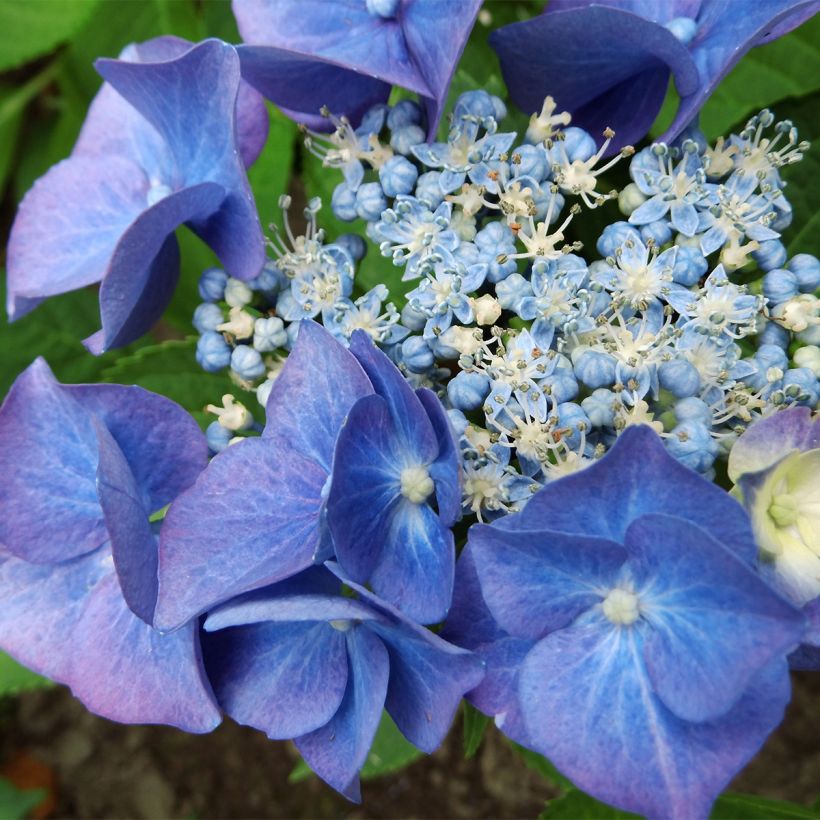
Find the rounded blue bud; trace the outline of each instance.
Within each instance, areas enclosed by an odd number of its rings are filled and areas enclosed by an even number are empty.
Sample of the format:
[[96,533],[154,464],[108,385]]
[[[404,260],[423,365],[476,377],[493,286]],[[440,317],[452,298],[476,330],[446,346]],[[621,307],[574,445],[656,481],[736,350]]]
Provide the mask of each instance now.
[[677,420],[682,423],[691,421],[707,427],[711,428],[713,418],[712,413],[709,407],[702,399],[695,397],[688,397],[676,402],[674,408],[674,412]]
[[811,293],[820,288],[820,261],[815,256],[808,254],[803,253],[795,255],[786,265],[786,268],[796,275],[798,283],[799,290],[804,293]]
[[797,295],[799,291],[799,284],[797,276],[790,270],[782,268],[776,268],[766,273],[762,281],[763,293],[770,305],[777,305]]
[[447,384],[447,395],[450,403],[454,408],[464,411],[474,410],[481,407],[490,391],[490,381],[487,377],[480,373],[461,371]]
[[783,381],[783,389],[787,401],[807,406],[813,409],[817,407],[818,401],[818,392],[820,388],[820,383],[812,370],[807,367],[788,369],[784,374]]
[[496,296],[499,303],[503,309],[507,309],[517,313],[521,306],[522,299],[533,296],[533,294],[531,282],[519,273],[515,272],[508,275],[507,278],[496,283]]
[[510,164],[514,177],[529,176],[539,182],[547,178],[550,170],[546,151],[542,145],[523,144],[512,151]]
[[787,252],[785,247],[779,239],[772,239],[761,242],[758,250],[752,252],[752,257],[762,271],[769,271],[774,269],[783,267],[787,259]]
[[354,233],[346,233],[338,236],[333,243],[341,247],[349,253],[354,262],[358,262],[364,258],[367,252],[367,244],[362,236]]
[[272,295],[278,292],[284,278],[283,274],[278,269],[274,261],[270,260],[266,262],[258,276],[248,282],[249,285],[252,289],[263,293]]
[[207,331],[201,335],[197,342],[196,359],[200,366],[208,372],[216,372],[223,369],[231,363],[231,348],[220,333],[213,331]]
[[574,399],[578,395],[579,389],[578,383],[571,368],[561,368],[556,370],[546,381],[549,387],[550,395],[559,403],[568,402]]
[[711,468],[719,452],[719,445],[710,433],[711,425],[708,427],[698,421],[691,420],[682,423],[673,429],[666,439],[667,450],[681,463],[697,472],[704,473]]
[[421,125],[423,116],[421,107],[413,100],[406,99],[400,101],[389,110],[387,117],[387,125],[390,130],[394,131],[402,127],[410,125]]
[[425,141],[426,137],[425,131],[418,125],[408,124],[399,127],[393,130],[390,139],[390,146],[397,154],[406,155],[410,154],[413,147]]
[[665,28],[671,32],[675,37],[679,41],[684,45],[688,45],[694,37],[697,31],[698,25],[694,19],[687,17],[677,17],[665,24]]
[[564,431],[561,439],[573,449],[580,445],[582,438],[582,431],[589,432],[593,426],[590,419],[579,404],[572,402],[565,402],[558,405],[558,426]]
[[679,244],[672,273],[673,282],[689,288],[696,284],[707,272],[709,263],[699,248]]
[[261,354],[256,350],[248,345],[240,344],[235,347],[231,355],[230,364],[233,371],[242,379],[248,381],[252,381],[264,375],[266,370]]
[[401,345],[401,359],[409,371],[416,373],[424,373],[434,364],[435,358],[433,352],[425,339],[420,336],[409,336]]
[[197,331],[202,334],[208,331],[215,331],[218,325],[224,323],[224,317],[222,309],[217,305],[209,302],[205,302],[197,306],[193,315],[193,324]]
[[683,398],[694,396],[700,388],[700,375],[696,367],[686,359],[679,358],[666,361],[661,363],[658,369],[658,375],[660,386],[669,391],[677,398]]
[[367,221],[378,221],[383,211],[387,209],[388,205],[380,184],[375,182],[361,184],[356,193],[356,211],[359,217]]
[[465,92],[458,97],[453,110],[454,119],[469,116],[483,119],[491,117],[498,121],[506,117],[506,108],[500,99],[483,90],[479,89]]
[[441,173],[436,171],[429,171],[419,176],[416,186],[416,190],[415,194],[418,199],[428,205],[431,210],[435,210],[444,200],[444,196],[439,183]]
[[769,344],[762,344],[755,353],[753,357],[758,365],[759,369],[763,371],[773,367],[782,369],[786,369],[788,365],[788,355],[781,347]]
[[590,389],[594,389],[613,385],[616,379],[616,362],[613,357],[604,352],[592,350],[586,350],[580,354],[574,362],[574,372],[578,380]]
[[659,247],[671,241],[672,237],[672,230],[670,224],[665,220],[662,219],[640,226],[640,234],[645,244],[651,240]]
[[357,216],[356,203],[356,193],[347,183],[341,182],[334,190],[331,199],[331,208],[334,215],[339,219],[347,222],[355,220]]
[[616,250],[628,240],[636,241],[641,241],[640,233],[634,226],[624,221],[618,221],[607,226],[600,236],[596,244],[596,248],[602,257],[614,256]]
[[400,314],[401,318],[401,324],[405,327],[412,331],[418,332],[423,330],[427,321],[427,315],[420,311],[416,310],[408,303],[402,309]]
[[772,230],[781,233],[785,231],[792,223],[793,219],[793,211],[781,191],[781,196],[777,199],[778,204],[774,209],[774,213],[775,217],[768,227]]
[[581,406],[593,427],[612,427],[614,423],[614,408],[621,403],[614,392],[603,388],[595,390],[581,402]]
[[550,157],[550,164],[562,164],[564,151],[570,162],[577,160],[585,161],[591,158],[597,151],[597,145],[593,137],[583,129],[572,126],[561,131],[564,138],[561,145],[556,144],[551,149],[547,149]]
[[215,302],[223,299],[226,285],[228,280],[228,276],[226,272],[218,268],[209,268],[202,273],[199,280],[198,288],[200,296],[205,302]]
[[256,350],[262,352],[269,352],[286,346],[288,339],[282,319],[277,316],[257,318],[254,324],[253,345]]
[[463,412],[455,408],[451,408],[446,411],[452,428],[459,437],[463,435],[469,423]]
[[767,321],[762,331],[758,336],[759,343],[769,345],[774,345],[783,349],[787,349],[791,341],[790,333],[780,325],[775,322]]
[[230,442],[235,434],[222,425],[217,421],[213,421],[208,426],[205,433],[208,446],[212,453],[219,453],[228,447]]
[[415,165],[403,156],[396,155],[382,165],[379,171],[379,180],[385,194],[390,197],[394,197],[404,194],[411,194],[418,178],[418,171]]

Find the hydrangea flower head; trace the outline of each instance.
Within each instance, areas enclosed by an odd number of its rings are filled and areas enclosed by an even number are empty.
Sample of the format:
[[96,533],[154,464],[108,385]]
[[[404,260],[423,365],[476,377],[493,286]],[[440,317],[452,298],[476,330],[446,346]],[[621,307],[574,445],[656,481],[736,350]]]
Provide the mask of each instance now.
[[[442,742],[462,696],[483,678],[483,666],[477,656],[447,643],[344,576],[331,561],[324,567],[312,568],[298,576],[224,605],[208,615],[204,628],[211,634],[205,642],[206,664],[221,706],[238,722],[256,727],[274,739],[293,738],[302,756],[320,777],[351,800],[360,801],[358,773],[365,761],[385,708],[403,734],[416,746],[429,754]],[[349,594],[343,597],[341,580],[346,583]]]
[[435,132],[455,67],[482,2],[477,0],[306,0],[234,0],[233,8],[245,45],[240,48],[244,78],[290,115],[317,130],[328,130],[329,121],[319,113],[323,106],[357,123],[369,108],[387,100],[392,84],[417,92],[426,107],[429,136]]
[[551,0],[543,15],[499,28],[491,37],[513,100],[525,112],[539,111],[546,94],[552,95],[560,108],[570,110],[574,122],[596,135],[610,125],[618,134],[610,149],[638,141],[648,132],[662,106],[671,72],[681,99],[676,118],[662,139],[672,140],[683,131],[724,76],[749,49],[784,35],[820,10],[817,0],[774,0],[744,4],[742,9],[728,0]]
[[194,46],[178,38],[164,37],[126,48],[119,60],[100,59],[96,65],[106,82],[94,101],[71,157],[57,164],[38,180],[22,202],[11,233],[8,255],[8,313],[13,320],[33,309],[43,298],[99,282],[102,330],[85,341],[94,353],[131,342],[150,328],[170,301],[179,273],[179,251],[173,230],[186,223],[215,250],[232,276],[245,280],[257,275],[264,262],[264,241],[244,168],[260,151],[267,132],[267,116],[259,94],[240,83],[239,59],[233,47],[213,39]]
[[192,732],[210,732],[221,720],[201,665],[197,623],[189,620],[172,634],[162,634],[151,627],[157,595],[157,543],[149,518],[192,482],[206,463],[207,446],[193,419],[171,401],[138,388],[115,385],[60,385],[42,359],[38,359],[17,379],[0,410],[0,460],[5,476],[0,495],[4,515],[0,524],[0,646],[34,670],[68,686],[92,712],[126,723],[168,723]]
[[723,491],[674,461],[648,426],[627,428],[607,456],[582,471],[551,483],[534,495],[522,512],[471,529],[446,636],[480,652],[488,662],[488,675],[474,695],[476,703],[494,714],[503,731],[545,755],[581,788],[616,806],[653,817],[705,817],[717,794],[749,759],[780,720],[790,693],[785,655],[799,643],[805,624],[799,612],[763,582],[752,568],[756,547],[744,510]]

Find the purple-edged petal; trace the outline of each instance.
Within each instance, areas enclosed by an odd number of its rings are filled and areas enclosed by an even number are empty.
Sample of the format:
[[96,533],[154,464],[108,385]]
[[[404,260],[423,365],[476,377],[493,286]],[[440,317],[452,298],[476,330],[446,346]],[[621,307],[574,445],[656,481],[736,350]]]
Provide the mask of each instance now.
[[[554,97],[560,110],[569,110],[573,115],[573,123],[587,127],[583,114],[591,112],[595,119],[589,124],[596,139],[601,139],[596,109],[606,103],[610,120],[608,124],[617,132],[610,149],[611,153],[627,142],[621,135],[645,135],[657,114],[663,98],[658,92],[660,77],[667,78],[670,70],[674,73],[679,92],[690,95],[697,86],[697,72],[686,47],[666,28],[627,10],[588,3],[585,7],[546,13],[526,21],[507,25],[493,32],[490,42],[498,54],[506,83],[516,104],[526,112],[539,112],[547,94]],[[606,98],[614,87],[638,77],[650,78],[652,106],[644,105],[635,112],[634,95],[629,94],[621,106]],[[633,118],[640,114],[640,124]]]
[[354,71],[332,62],[305,56],[287,49],[264,46],[247,45],[238,47],[243,77],[250,85],[284,110],[288,116],[316,130],[328,130],[333,127],[331,121],[320,113],[324,105],[333,114],[343,112],[352,123],[358,123],[366,112],[373,106],[387,102],[391,87],[389,83]]
[[513,740],[527,746],[529,742],[521,713],[518,695],[518,673],[525,656],[534,645],[534,641],[510,637],[496,624],[483,598],[469,542],[457,561],[455,583],[452,607],[441,633],[442,638],[453,644],[476,652],[486,663],[486,673],[482,681],[466,695],[467,699],[486,715],[493,717],[497,727]]
[[43,298],[98,282],[104,277],[112,254],[126,229],[146,206],[148,180],[139,166],[124,158],[110,157],[104,162],[90,158],[72,158],[59,163],[37,180],[20,205],[9,239],[7,309],[11,320],[19,318],[35,307]]
[[323,622],[259,623],[224,629],[209,617],[204,627],[211,632],[204,640],[207,671],[220,705],[237,722],[259,729],[273,739],[289,739],[312,731],[326,724],[337,711],[344,695],[348,679],[348,666],[344,633]]
[[276,582],[311,565],[320,539],[321,494],[327,474],[313,461],[294,449],[287,440],[247,439],[216,456],[194,484],[171,505],[160,533],[159,592],[155,621],[157,628],[172,629],[216,604],[238,594]]
[[372,385],[354,356],[316,322],[302,321],[297,340],[273,386],[266,407],[267,423],[262,437],[288,440],[293,448],[322,466],[326,473],[330,472],[334,449],[340,428],[355,402],[362,397],[373,393]]
[[320,777],[351,800],[360,802],[358,773],[365,762],[380,721],[388,685],[390,666],[387,652],[381,640],[365,628],[354,628],[345,633],[347,646],[349,675],[346,692],[337,712],[328,723],[316,731],[296,739],[296,744],[304,759]]
[[460,456],[454,433],[442,403],[432,391],[426,388],[420,388],[416,393],[432,423],[439,445],[439,455],[430,467],[429,472],[435,483],[436,499],[440,518],[445,525],[451,526],[460,519],[462,512],[461,502],[462,498]]
[[409,617],[423,624],[435,623],[445,618],[451,604],[454,574],[455,554],[453,534],[441,521],[429,505],[403,501],[393,513],[388,536],[379,562],[370,579],[372,587],[377,594],[396,606]]
[[556,480],[534,495],[520,515],[503,517],[493,525],[505,529],[552,530],[569,533],[577,532],[622,542],[629,523],[640,515],[655,513],[668,514],[695,521],[715,538],[751,564],[756,559],[757,549],[747,516],[742,507],[723,490],[684,466],[668,454],[656,433],[649,426],[639,425],[627,429],[604,457],[584,471]]
[[356,330],[351,337],[350,350],[361,365],[370,380],[376,393],[380,395],[388,404],[392,418],[406,446],[418,463],[428,464],[435,460],[439,451],[439,445],[435,429],[424,407],[410,385],[395,365],[382,351],[377,348],[367,333]]
[[196,626],[193,622],[172,634],[164,635],[150,628],[129,609],[122,596],[108,550],[101,550],[91,555],[46,567],[8,558],[0,566],[0,645],[31,668],[71,687],[73,694],[96,714],[125,723],[165,723],[195,733],[211,731],[221,720],[200,663]]
[[812,418],[812,411],[807,407],[792,407],[777,412],[751,425],[735,442],[729,454],[728,471],[731,480],[737,482],[741,475],[748,473],[754,473],[771,467],[794,450],[807,450],[820,447],[820,417]]
[[0,486],[0,504],[4,512],[0,519],[0,544],[11,554],[39,563],[63,561],[91,552],[106,542],[108,538],[95,486],[97,463],[97,441],[90,417],[80,404],[57,382],[43,359],[37,359],[14,383],[0,411],[0,465],[4,478]]
[[91,346],[94,353],[99,354],[110,348],[124,345],[146,333],[161,316],[173,295],[179,273],[179,251],[173,231],[182,224],[204,218],[218,209],[227,192],[218,184],[208,182],[195,185],[168,196],[139,215],[123,234],[114,251],[100,289],[100,306],[102,333]]
[[698,17],[698,30],[689,47],[698,75],[697,88],[688,90],[679,87],[681,99],[678,111],[672,124],[661,139],[670,141],[681,133],[722,80],[749,49],[783,35],[820,11],[820,4],[815,0],[769,0],[745,5],[741,14],[732,0],[713,0],[704,6]]
[[191,485],[208,463],[207,443],[196,421],[180,406],[166,397],[148,391],[140,387],[111,384],[90,384],[86,385],[62,385],[63,390],[82,405],[85,410],[100,419],[116,441],[127,461],[148,513],[156,512],[172,501],[184,490]]
[[97,489],[102,510],[111,540],[111,551],[123,597],[132,611],[147,624],[151,625],[157,594],[157,542],[151,528],[138,485],[124,455],[104,425],[95,418],[94,425],[99,447],[99,461],[97,469]]
[[738,770],[750,760],[781,719],[791,692],[785,661],[779,659],[758,674],[732,711],[715,721],[694,724],[678,719],[655,697],[643,663],[639,630],[607,625],[600,619],[561,630],[540,641],[528,655],[521,671],[520,692],[522,707],[533,747],[548,758],[581,789],[610,804],[654,818],[684,819],[707,816],[713,801]]
[[600,538],[551,532],[519,530],[508,532],[485,525],[474,525],[469,531],[469,540],[484,599],[498,624],[508,633],[516,637],[535,640],[550,632],[568,625],[580,614],[600,602],[614,583],[619,570],[628,556],[626,550],[615,542]]
[[804,630],[804,618],[798,610],[768,587],[753,570],[698,526],[668,515],[646,515],[631,524],[625,537],[630,556],[630,568],[643,615],[653,628],[646,636],[645,661],[654,692],[673,713],[685,720],[702,722],[722,716],[740,699],[752,678],[775,658],[784,656],[799,643]]
[[361,584],[367,582],[380,561],[391,532],[394,511],[403,500],[400,491],[400,478],[403,465],[400,445],[387,403],[381,396],[371,395],[361,399],[353,406],[338,436],[334,458],[334,469],[327,505],[327,521],[333,540],[336,555],[345,572]]
[[418,624],[397,608],[344,576],[337,564],[329,562],[324,565],[359,594],[359,598],[388,621],[370,621],[367,627],[382,638],[389,650],[391,674],[386,706],[399,729],[416,746],[426,752],[434,750],[444,738],[463,694],[478,686],[484,674],[483,664],[476,655],[449,643]]
[[249,279],[258,273],[265,261],[263,235],[243,165],[236,146],[235,123],[236,104],[240,80],[239,58],[233,47],[216,40],[208,40],[193,47],[175,59],[154,63],[134,63],[112,60],[98,60],[95,65],[106,81],[141,113],[159,132],[175,162],[178,178],[174,180],[174,187],[185,187],[204,182],[213,182],[225,188],[226,196],[218,212],[191,220],[191,226],[213,249],[231,274],[241,279]]

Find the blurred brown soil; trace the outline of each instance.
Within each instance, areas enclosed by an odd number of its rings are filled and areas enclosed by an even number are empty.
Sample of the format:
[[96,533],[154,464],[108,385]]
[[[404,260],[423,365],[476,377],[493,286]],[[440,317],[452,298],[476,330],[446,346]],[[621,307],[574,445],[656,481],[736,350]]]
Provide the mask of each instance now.
[[[287,781],[298,755],[289,743],[268,741],[262,734],[227,721],[209,736],[191,736],[167,727],[126,727],[92,716],[62,688],[28,693],[0,704],[0,766],[23,756],[43,763],[54,773],[56,804],[50,816],[72,818],[198,818],[420,818],[535,818],[554,791],[549,783],[526,768],[504,739],[491,726],[474,760],[463,760],[461,723],[455,726],[444,746],[432,756],[416,762],[402,772],[363,783],[363,805],[351,805],[314,777],[293,785]],[[794,676],[794,697],[783,724],[771,737],[762,751],[732,785],[732,790],[812,804],[820,792],[820,675],[801,673]]]

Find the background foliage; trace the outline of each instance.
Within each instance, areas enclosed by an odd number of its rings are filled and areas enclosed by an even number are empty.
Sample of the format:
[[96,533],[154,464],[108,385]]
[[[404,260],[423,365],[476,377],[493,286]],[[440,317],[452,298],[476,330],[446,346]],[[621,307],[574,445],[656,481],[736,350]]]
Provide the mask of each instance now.
[[[98,56],[116,56],[126,44],[169,33],[195,41],[211,36],[237,43],[239,38],[228,0],[1,0],[0,5],[0,228],[5,242],[17,204],[36,178],[70,153],[89,104],[101,82],[92,65]],[[175,399],[205,424],[204,404],[216,400],[231,387],[226,376],[206,374],[194,366],[190,317],[198,301],[196,284],[201,270],[217,261],[208,249],[186,230],[180,230],[184,269],[173,303],[150,336],[125,349],[94,358],[86,353],[79,341],[98,328],[97,297],[93,288],[51,299],[13,326],[0,317],[0,397],[35,356],[44,355],[60,379],[69,382],[106,381],[137,384]],[[792,119],[805,139],[820,134],[820,20],[819,16],[785,38],[751,52],[723,82],[702,113],[701,125],[710,139],[738,127],[762,107],[772,107],[778,117]],[[249,174],[264,225],[279,219],[277,199],[290,190],[297,202],[318,194],[328,203],[339,174],[322,171],[319,161],[303,151],[296,127],[270,105],[270,137],[265,150]],[[505,88],[487,36],[494,27],[538,13],[544,4],[536,0],[487,0],[484,7],[491,20],[477,24],[454,80],[450,98],[469,88],[481,87],[505,97]],[[815,151],[796,169],[786,169],[787,193],[798,218],[784,237],[791,252],[820,253],[820,151]],[[630,816],[600,804],[573,788],[545,759],[521,749],[523,761],[564,791],[544,809],[543,818],[620,818]],[[715,807],[714,818],[819,818],[817,811],[743,795],[724,795]],[[362,775],[366,777],[392,772],[419,755],[386,718]],[[362,264],[356,280],[362,292],[383,280],[401,300],[400,272],[372,250]],[[0,698],[48,683],[0,653]],[[22,792],[0,779],[0,817],[22,817],[36,802],[36,794]],[[464,748],[468,758],[477,751],[488,723],[485,717],[465,705]],[[352,228],[335,219],[326,206],[319,218],[331,238]],[[674,113],[676,95],[673,86],[652,134],[660,134]],[[591,248],[601,226],[595,219],[575,220],[588,226],[579,237]],[[508,129],[526,123],[523,113],[511,111]],[[311,775],[301,764],[290,775],[294,782]],[[595,216],[604,221],[616,218],[611,206]]]

